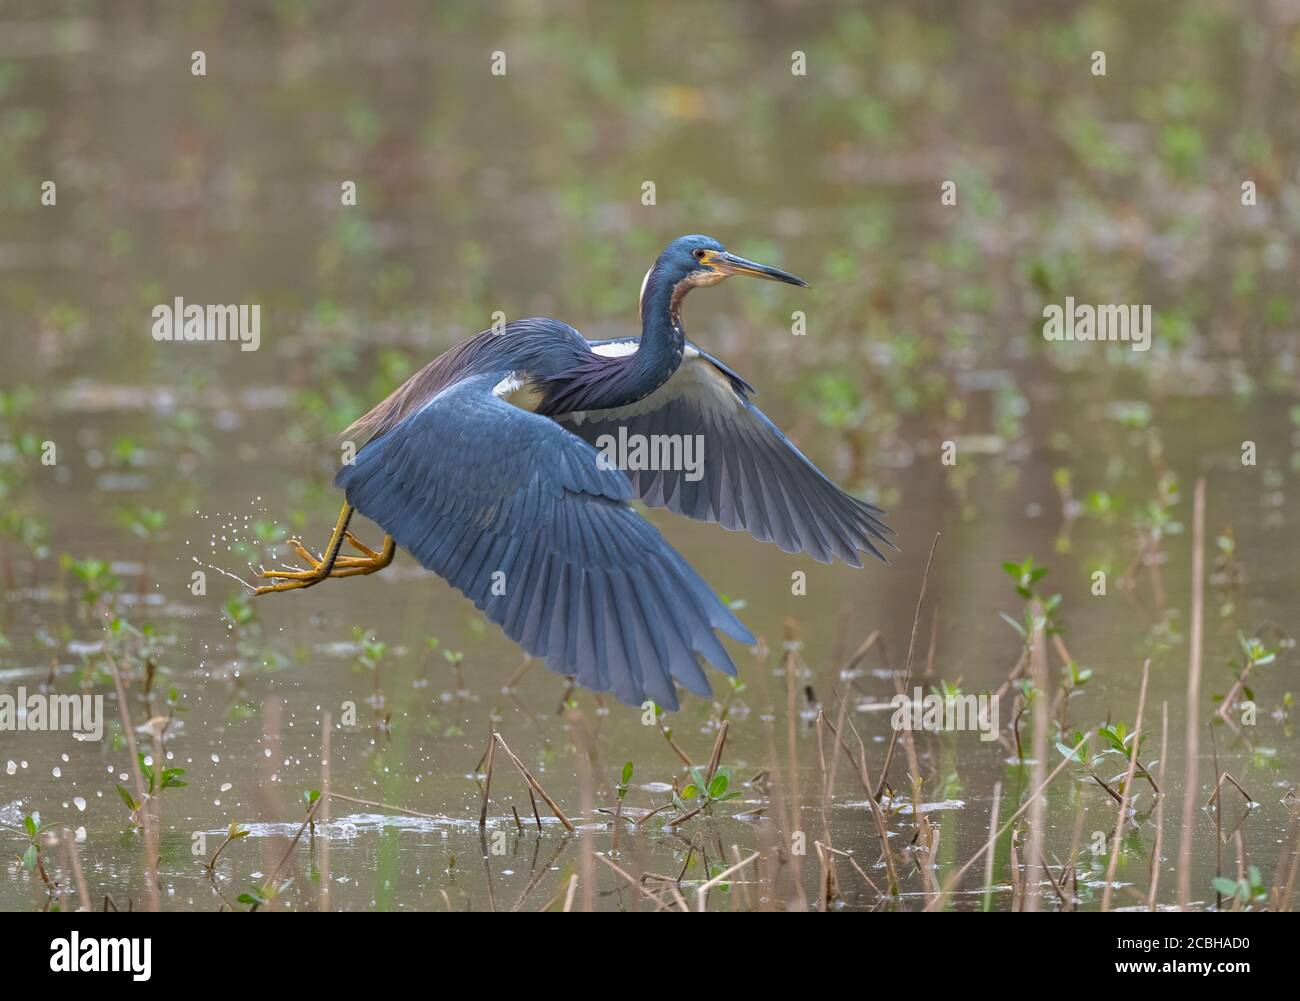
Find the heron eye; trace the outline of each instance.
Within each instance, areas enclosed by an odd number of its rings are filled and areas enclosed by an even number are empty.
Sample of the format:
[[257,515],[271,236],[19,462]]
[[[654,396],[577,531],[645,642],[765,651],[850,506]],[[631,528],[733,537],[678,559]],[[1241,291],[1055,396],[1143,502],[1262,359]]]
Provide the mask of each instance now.
[[699,260],[703,260],[705,256],[705,251],[702,249],[697,249],[693,252],[695,258]]

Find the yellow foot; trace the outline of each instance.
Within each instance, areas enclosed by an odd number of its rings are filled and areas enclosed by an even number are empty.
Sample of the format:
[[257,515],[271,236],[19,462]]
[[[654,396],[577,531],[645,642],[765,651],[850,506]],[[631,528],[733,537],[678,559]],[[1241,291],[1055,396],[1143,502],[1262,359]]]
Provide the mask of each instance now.
[[254,590],[254,595],[283,591],[312,586],[329,577],[343,577],[369,574],[385,568],[392,560],[396,548],[390,536],[386,537],[383,551],[376,551],[365,545],[350,532],[345,532],[345,539],[364,556],[338,556],[328,565],[323,555],[314,554],[297,539],[291,539],[286,543],[311,568],[306,570],[263,570],[259,577],[278,581],[276,583],[259,587]]

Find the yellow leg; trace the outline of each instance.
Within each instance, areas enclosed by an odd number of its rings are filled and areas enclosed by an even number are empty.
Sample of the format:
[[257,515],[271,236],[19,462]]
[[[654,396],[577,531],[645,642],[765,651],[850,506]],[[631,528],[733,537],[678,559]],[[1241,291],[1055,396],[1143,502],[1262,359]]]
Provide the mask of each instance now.
[[[297,539],[288,539],[288,545],[312,568],[307,570],[283,570],[263,571],[259,576],[278,582],[255,589],[255,595],[308,587],[330,577],[342,577],[374,573],[389,565],[394,558],[396,546],[391,536],[386,536],[381,550],[377,552],[361,542],[347,528],[354,509],[346,503],[342,507],[324,554],[314,555]],[[361,557],[340,556],[339,552],[345,540],[362,553]]]

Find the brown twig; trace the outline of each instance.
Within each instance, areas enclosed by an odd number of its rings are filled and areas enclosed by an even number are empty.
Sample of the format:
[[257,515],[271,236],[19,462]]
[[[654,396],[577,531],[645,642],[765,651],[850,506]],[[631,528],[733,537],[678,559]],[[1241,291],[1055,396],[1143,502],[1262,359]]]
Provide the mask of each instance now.
[[479,830],[485,829],[490,796],[490,791],[494,762],[496,743],[495,739],[490,738],[486,759],[486,769],[479,823]]
[[568,818],[521,761],[507,745],[499,732],[494,733],[495,739],[528,784],[546,803],[555,816],[570,833],[576,831],[576,827]]
[[[916,606],[907,655],[903,687],[904,693],[910,685],[916,638],[920,615],[925,596],[929,573],[936,548],[941,534],[936,532],[926,563]],[[892,729],[890,739],[874,796],[879,801],[888,778],[898,736],[898,729]]]

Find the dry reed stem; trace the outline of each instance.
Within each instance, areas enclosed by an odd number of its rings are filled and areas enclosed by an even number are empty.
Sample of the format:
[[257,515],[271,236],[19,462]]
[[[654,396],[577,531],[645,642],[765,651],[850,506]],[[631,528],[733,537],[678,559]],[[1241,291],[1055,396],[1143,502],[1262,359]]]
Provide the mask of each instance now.
[[142,808],[138,812],[144,832],[146,845],[146,858],[153,860],[148,867],[147,877],[150,908],[155,911],[161,909],[156,877],[156,834],[147,812],[143,807],[148,796],[139,763],[139,754],[134,732],[130,719],[126,693],[117,664],[106,642],[103,652],[113,678],[119,706],[119,712],[126,741],[139,802]]
[[[926,563],[916,606],[907,655],[903,686],[904,692],[910,685],[915,644],[920,615],[926,591],[929,574],[934,554],[941,534],[936,532]],[[898,735],[898,729],[892,729],[891,735],[874,798],[879,800],[887,781]]]
[[[590,818],[594,811],[594,758],[592,737],[581,712],[575,708],[566,710],[565,719],[576,751],[577,775],[581,816]],[[593,835],[587,827],[579,832],[579,878],[582,891],[581,909],[588,914],[594,911],[594,896],[596,888]]]
[[1150,666],[1150,659],[1144,661],[1135,726],[1132,736],[1132,743],[1128,768],[1124,779],[1122,799],[1118,809],[1115,830],[1112,838],[1111,853],[1107,869],[1106,884],[1103,891],[1102,912],[1109,911],[1114,879],[1117,870],[1122,833],[1131,800],[1131,789],[1136,770],[1139,745],[1142,733],[1143,719]]
[[289,861],[296,846],[302,834],[313,820],[317,810],[321,805],[325,797],[321,795],[313,802],[307,814],[278,863],[262,885],[263,893],[272,888],[277,877]]
[[85,881],[78,848],[73,832],[67,828],[63,828],[63,842],[68,864],[71,870],[80,902],[79,911],[89,912],[93,911]]
[[869,809],[875,823],[890,884],[890,892],[894,897],[899,893],[901,885],[894,865],[891,851],[888,842],[888,832],[882,808],[871,792],[871,784],[864,743],[851,717],[847,721],[857,740],[859,748],[858,764],[862,783],[868,791],[867,800]]
[[[1162,794],[1157,801],[1155,822],[1156,832],[1150,867],[1150,884],[1147,901],[1149,911],[1156,911],[1157,899],[1164,831],[1163,824],[1164,798]],[[1168,736],[1168,701],[1162,703],[1162,719],[1159,785],[1164,789],[1166,768]]]
[[[1073,887],[1070,900],[1070,910],[1077,910],[1078,896],[1078,871],[1079,845],[1086,812],[1082,796],[1076,796],[1076,816],[1071,838],[1069,857],[1070,861],[1069,868],[1072,878]],[[1063,874],[1062,882],[1063,886],[1065,882]]]
[[[835,855],[845,858],[860,877],[877,895],[884,896],[881,890],[870,878],[850,852],[835,848],[830,845],[822,845],[818,843],[825,850]],[[737,846],[736,856],[738,859],[739,851]]]
[[697,912],[705,912],[707,908],[708,891],[713,887],[746,866],[751,862],[760,857],[760,853],[755,851],[747,858],[738,863],[734,864],[697,888]]
[[577,831],[575,827],[560,808],[533,776],[523,763],[508,746],[498,731],[494,733],[495,739],[528,784],[546,803],[556,817],[569,832]]
[[526,656],[523,661],[507,679],[502,688],[503,692],[509,692],[515,690],[519,682],[531,667],[532,661],[532,657]]
[[[329,799],[331,792],[332,713],[326,710],[322,722],[321,779],[321,799],[325,801],[322,807],[322,824],[328,824],[331,816]],[[322,911],[330,911],[330,838],[327,836],[322,839],[321,856],[321,887],[318,907]]]
[[447,820],[446,815],[434,815],[384,803],[354,797],[331,791],[330,796],[335,799],[353,804],[382,809],[402,814],[430,820]]
[[[1050,867],[1045,857],[1041,861],[1042,868],[1047,877],[1063,908],[1067,907],[1067,899],[1062,886],[1051,873]],[[1065,870],[1063,866],[1062,873],[1064,877]]]
[[[1047,730],[1049,719],[1048,665],[1046,646],[1045,621],[1040,608],[1035,607],[1035,628],[1032,634],[1029,659],[1031,679],[1039,706],[1033,714],[1031,785],[1040,785],[1045,773],[1048,748]],[[1046,796],[1034,800],[1029,816],[1029,836],[1026,848],[1025,888],[1027,892],[1026,911],[1038,912],[1041,902],[1039,868],[1041,860],[1045,857],[1044,844],[1046,833]]]
[[496,745],[495,736],[495,728],[493,728],[493,734],[490,738],[486,758],[486,770],[479,821],[480,832],[485,829],[490,797],[490,790],[493,771]]
[[[1187,688],[1184,793],[1179,855],[1184,859],[1192,858],[1199,761],[1199,717],[1203,635],[1205,558],[1204,553],[1206,480],[1202,477],[1197,480],[1194,491],[1193,512],[1191,623]],[[1187,910],[1191,901],[1192,865],[1183,865],[1178,868],[1178,907]]]
[[654,903],[658,910],[669,910],[666,904],[648,890],[638,881],[615,863],[602,854],[596,857],[615,872],[641,894]]
[[[854,762],[854,755],[840,731],[822,713],[822,717],[825,721],[826,726],[831,730],[832,735],[836,737],[839,745],[849,757],[850,762]],[[859,782],[863,784],[865,793],[870,798],[873,794],[873,790],[868,783],[868,779],[863,775],[860,768],[857,775]],[[839,718],[843,720],[844,699],[840,699],[841,707]],[[838,694],[832,687],[832,692],[838,699]]]
[[721,724],[715,742],[706,774],[706,784],[711,782],[719,766],[724,744],[726,740],[730,726],[730,721],[724,720]]
[[[787,773],[789,777],[789,794],[786,798],[787,814],[787,835],[802,829],[802,804],[797,734],[797,681],[796,674],[801,660],[795,651],[802,645],[798,624],[788,616],[783,622],[784,654],[782,663],[786,687],[787,759]],[[802,881],[802,856],[786,851],[781,857],[787,861],[792,870],[794,891],[801,909],[806,909],[808,904]]]
[[996,833],[1000,807],[1000,801],[1002,786],[1001,780],[997,780],[994,786],[989,830],[990,835],[986,850],[985,883],[985,892],[986,898],[990,898],[995,868],[996,840]]
[[[932,910],[939,906],[958,884],[960,880],[979,859],[1043,793],[1060,772],[1074,759],[1072,755],[1063,759],[1044,780],[1043,782],[1004,824],[1002,828],[994,833],[962,867],[951,877],[938,898],[927,905],[926,910]],[[1091,729],[1071,750],[1075,753],[1096,734]]]
[[840,674],[854,669],[864,659],[866,655],[880,639],[881,631],[875,628],[859,646],[841,669]]
[[658,723],[658,728],[673,751],[688,769],[694,767],[693,761],[679,745],[674,740],[662,723]]
[[[749,888],[746,883],[742,882],[736,884],[735,889],[739,905],[738,910],[747,911],[752,910],[752,901]],[[732,858],[733,862],[738,863],[742,861],[741,854],[741,850],[739,844],[733,844],[732,849]]]

